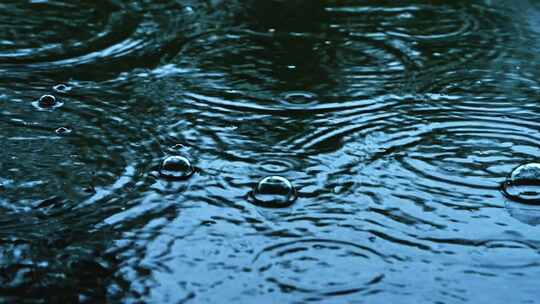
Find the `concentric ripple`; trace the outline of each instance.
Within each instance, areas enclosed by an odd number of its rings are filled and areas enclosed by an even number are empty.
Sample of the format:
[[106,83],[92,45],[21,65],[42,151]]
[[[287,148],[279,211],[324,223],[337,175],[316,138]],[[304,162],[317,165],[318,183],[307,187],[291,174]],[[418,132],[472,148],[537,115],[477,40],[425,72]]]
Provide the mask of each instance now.
[[[23,73],[30,69],[47,73],[60,69],[64,72],[78,68],[78,78],[88,73],[95,79],[105,79],[109,72],[116,73],[130,67],[134,68],[157,63],[169,51],[175,49],[175,45],[182,42],[182,38],[178,32],[171,32],[182,18],[187,19],[186,14],[180,5],[171,3],[160,7],[150,5],[140,1],[128,2],[101,0],[95,1],[10,1],[0,3],[0,9],[7,14],[0,22],[0,27],[5,28],[0,33],[0,67],[9,68],[12,72]],[[79,68],[88,65],[98,65],[102,67],[99,74]],[[169,9],[178,13],[175,18],[164,19]],[[39,18],[33,16],[29,18],[28,14],[38,14]],[[113,63],[121,63],[115,70]],[[68,11],[70,18],[65,18]],[[137,60],[144,57],[144,62]]]
[[515,22],[502,14],[498,11],[489,7],[469,3],[455,2],[434,2],[430,3],[420,2],[389,2],[385,3],[370,1],[360,3],[352,1],[340,1],[328,7],[335,28],[341,31],[360,36],[369,36],[380,37],[391,42],[393,46],[407,54],[418,68],[414,71],[416,76],[422,81],[428,81],[432,78],[437,76],[435,71],[447,71],[461,68],[465,65],[474,66],[483,66],[486,61],[492,61],[505,56],[509,53],[505,46],[518,40],[521,33],[516,34]]
[[259,272],[269,282],[275,284],[280,288],[295,291],[317,293],[323,295],[341,295],[364,291],[384,279],[384,270],[386,266],[385,257],[370,248],[343,241],[316,239],[306,239],[298,241],[288,242],[268,247],[258,253],[254,261]]
[[[323,137],[337,128],[331,122],[349,126],[364,113],[362,120],[375,121],[385,115],[381,111],[399,102],[398,94],[408,82],[412,66],[404,53],[381,41],[368,37],[355,37],[329,32],[315,35],[311,33],[261,33],[248,30],[238,30],[233,32],[213,31],[189,40],[174,61],[179,70],[178,74],[163,80],[164,84],[174,79],[182,84],[181,92],[175,86],[170,94],[176,97],[177,107],[182,107],[182,111],[190,112],[187,116],[202,134],[212,134],[226,153],[235,153],[234,144],[252,140],[258,151],[273,150],[299,151],[298,145],[316,146],[305,142],[304,138],[317,134]],[[268,129],[262,125],[277,126]],[[186,110],[185,103],[193,110]],[[204,118],[204,124],[197,123]],[[233,132],[223,132],[224,128]],[[300,150],[309,150],[303,146]],[[259,128],[267,131],[258,132]]]
[[[5,1],[0,5],[0,9],[6,14],[2,20],[2,26],[5,30],[0,37],[0,42],[3,46],[0,56],[0,62],[5,63],[31,61],[36,61],[58,57],[62,57],[71,52],[76,52],[99,44],[110,39],[114,32],[121,29],[113,29],[110,23],[112,16],[116,12],[118,18],[122,16],[118,13],[121,8],[109,1],[98,1],[94,4],[90,2],[79,1],[79,3],[50,1]],[[28,11],[39,12],[41,18],[28,18]],[[62,14],[70,10],[70,19],[62,18]],[[74,34],[66,40],[65,32]],[[118,21],[125,22],[121,17]],[[105,30],[109,27],[109,32]],[[130,26],[126,27],[129,31]]]
[[453,195],[482,195],[480,189],[484,189],[484,195],[488,197],[493,194],[492,190],[498,189],[501,178],[507,175],[507,171],[512,168],[510,164],[521,157],[527,159],[532,158],[538,151],[538,145],[540,138],[535,130],[535,123],[522,121],[518,123],[515,119],[503,116],[499,118],[486,117],[479,113],[463,111],[453,111],[451,116],[446,116],[443,109],[437,116],[433,110],[430,117],[431,123],[425,124],[419,123],[407,127],[401,126],[399,131],[394,129],[393,135],[387,137],[386,142],[381,144],[384,153],[398,161],[409,173],[404,175],[417,176],[416,182],[424,191],[437,193],[446,189],[454,189]]
[[[109,60],[127,53],[131,53],[144,44],[143,40],[132,35],[137,32],[141,20],[137,20],[136,15],[126,6],[105,0],[103,1],[80,3],[48,1],[37,3],[31,1],[27,2],[14,1],[2,4],[2,10],[11,15],[3,20],[10,22],[2,27],[9,28],[0,38],[3,43],[9,45],[0,54],[0,64],[6,65],[12,68],[18,67],[40,69],[65,68],[71,68],[75,65],[86,64],[100,60]],[[27,18],[28,11],[39,12],[41,18]],[[71,11],[69,19],[63,17],[66,11]],[[67,38],[65,33],[72,33]]]
[[[392,92],[398,83],[403,81],[407,74],[408,64],[404,55],[381,42],[367,38],[357,38],[321,35],[265,34],[247,31],[240,31],[232,33],[212,32],[187,43],[180,54],[178,65],[192,70],[187,73],[190,82],[188,96],[216,108],[225,107],[230,109],[273,112],[294,109],[305,111],[327,111],[354,104],[342,105],[355,97]],[[297,98],[299,93],[305,98]]]
[[102,94],[102,100],[97,99],[83,86],[72,91],[74,95],[67,95],[62,97],[66,105],[53,111],[35,111],[29,102],[25,103],[12,102],[4,105],[2,133],[4,146],[2,158],[12,160],[2,164],[3,178],[13,181],[4,188],[3,195],[10,203],[22,208],[27,207],[36,202],[61,193],[67,201],[80,201],[90,197],[87,188],[94,188],[98,191],[96,198],[105,193],[113,185],[130,184],[130,180],[140,174],[137,167],[141,166],[146,167],[160,151],[152,152],[146,146],[151,144],[155,136],[141,124],[136,129],[127,122],[134,118],[127,118],[111,104],[106,99],[115,99],[114,95],[107,97]]

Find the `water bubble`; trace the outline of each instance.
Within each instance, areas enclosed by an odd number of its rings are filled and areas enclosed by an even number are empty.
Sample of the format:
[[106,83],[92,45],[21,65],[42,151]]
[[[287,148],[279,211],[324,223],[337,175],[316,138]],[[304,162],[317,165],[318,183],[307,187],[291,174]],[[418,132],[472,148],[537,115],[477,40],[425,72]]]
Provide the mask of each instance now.
[[64,135],[68,134],[72,132],[72,129],[68,127],[60,127],[55,130],[56,135],[57,134],[60,135]]
[[540,205],[540,163],[531,163],[517,166],[502,186],[503,194],[509,199],[521,203],[535,205]]
[[47,94],[42,96],[38,99],[39,100],[33,102],[32,105],[38,109],[41,110],[51,110],[62,106],[64,104],[63,103],[57,100],[55,96]]
[[268,176],[259,181],[254,190],[252,191],[251,196],[255,204],[265,207],[272,208],[281,208],[290,206],[297,198],[297,193],[291,182],[285,178],[280,176]]
[[309,92],[300,91],[296,91],[298,92],[290,92],[286,93],[283,95],[283,99],[286,103],[294,105],[305,105],[313,103],[317,98],[318,97],[314,94]]
[[183,156],[174,155],[172,156],[168,156],[164,158],[161,164],[159,171],[160,176],[163,178],[178,180],[186,179],[190,177],[194,173],[194,169],[189,159]]
[[41,96],[38,102],[39,106],[43,108],[47,108],[54,107],[56,104],[56,98],[52,95],[45,95]]
[[58,84],[53,87],[54,90],[60,93],[65,93],[70,91],[71,89],[71,87],[65,84]]

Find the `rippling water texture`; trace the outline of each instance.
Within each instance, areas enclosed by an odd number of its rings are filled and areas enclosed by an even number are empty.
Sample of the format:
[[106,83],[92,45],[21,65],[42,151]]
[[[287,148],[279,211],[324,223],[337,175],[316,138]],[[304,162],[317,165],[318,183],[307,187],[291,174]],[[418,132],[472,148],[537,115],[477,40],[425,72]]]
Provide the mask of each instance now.
[[[522,163],[537,162],[540,154],[540,5],[526,1],[344,1],[94,0],[90,1],[2,0],[0,8],[0,302],[22,302],[233,303],[537,303],[540,268],[540,210],[507,201],[498,188],[513,169]],[[281,208],[264,208],[248,198],[257,181],[275,174],[287,178],[296,188],[292,205]],[[163,178],[163,171],[180,167],[189,170],[179,178]],[[162,158],[174,155],[184,163],[159,168]]]

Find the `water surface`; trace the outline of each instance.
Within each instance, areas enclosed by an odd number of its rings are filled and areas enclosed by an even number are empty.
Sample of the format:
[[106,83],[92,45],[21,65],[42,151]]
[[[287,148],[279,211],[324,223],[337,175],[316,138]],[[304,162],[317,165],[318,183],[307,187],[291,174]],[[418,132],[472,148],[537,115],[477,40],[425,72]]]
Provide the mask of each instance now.
[[[0,238],[0,302],[15,302],[234,303],[536,303],[538,294],[540,239],[537,228],[540,212],[505,200],[499,186],[517,165],[537,161],[540,153],[540,56],[540,5],[525,0],[513,1],[250,1],[162,0],[38,1],[4,0],[0,5]],[[299,193],[292,206],[265,209],[248,198],[257,181],[275,174],[289,179]],[[159,174],[162,159],[173,154],[188,158],[194,169],[187,179],[167,179]],[[54,95],[56,103],[49,107],[39,102],[43,95]]]

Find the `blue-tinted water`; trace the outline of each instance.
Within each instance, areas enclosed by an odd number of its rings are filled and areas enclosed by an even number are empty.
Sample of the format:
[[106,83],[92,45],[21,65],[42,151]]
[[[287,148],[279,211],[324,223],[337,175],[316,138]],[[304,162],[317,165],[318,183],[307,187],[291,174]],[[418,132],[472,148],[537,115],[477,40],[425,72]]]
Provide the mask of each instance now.
[[537,303],[540,271],[540,207],[508,200],[499,187],[518,165],[540,161],[540,4],[532,1],[313,1],[107,0],[91,1],[5,0],[0,3],[0,231],[0,302],[14,303],[408,303]]

